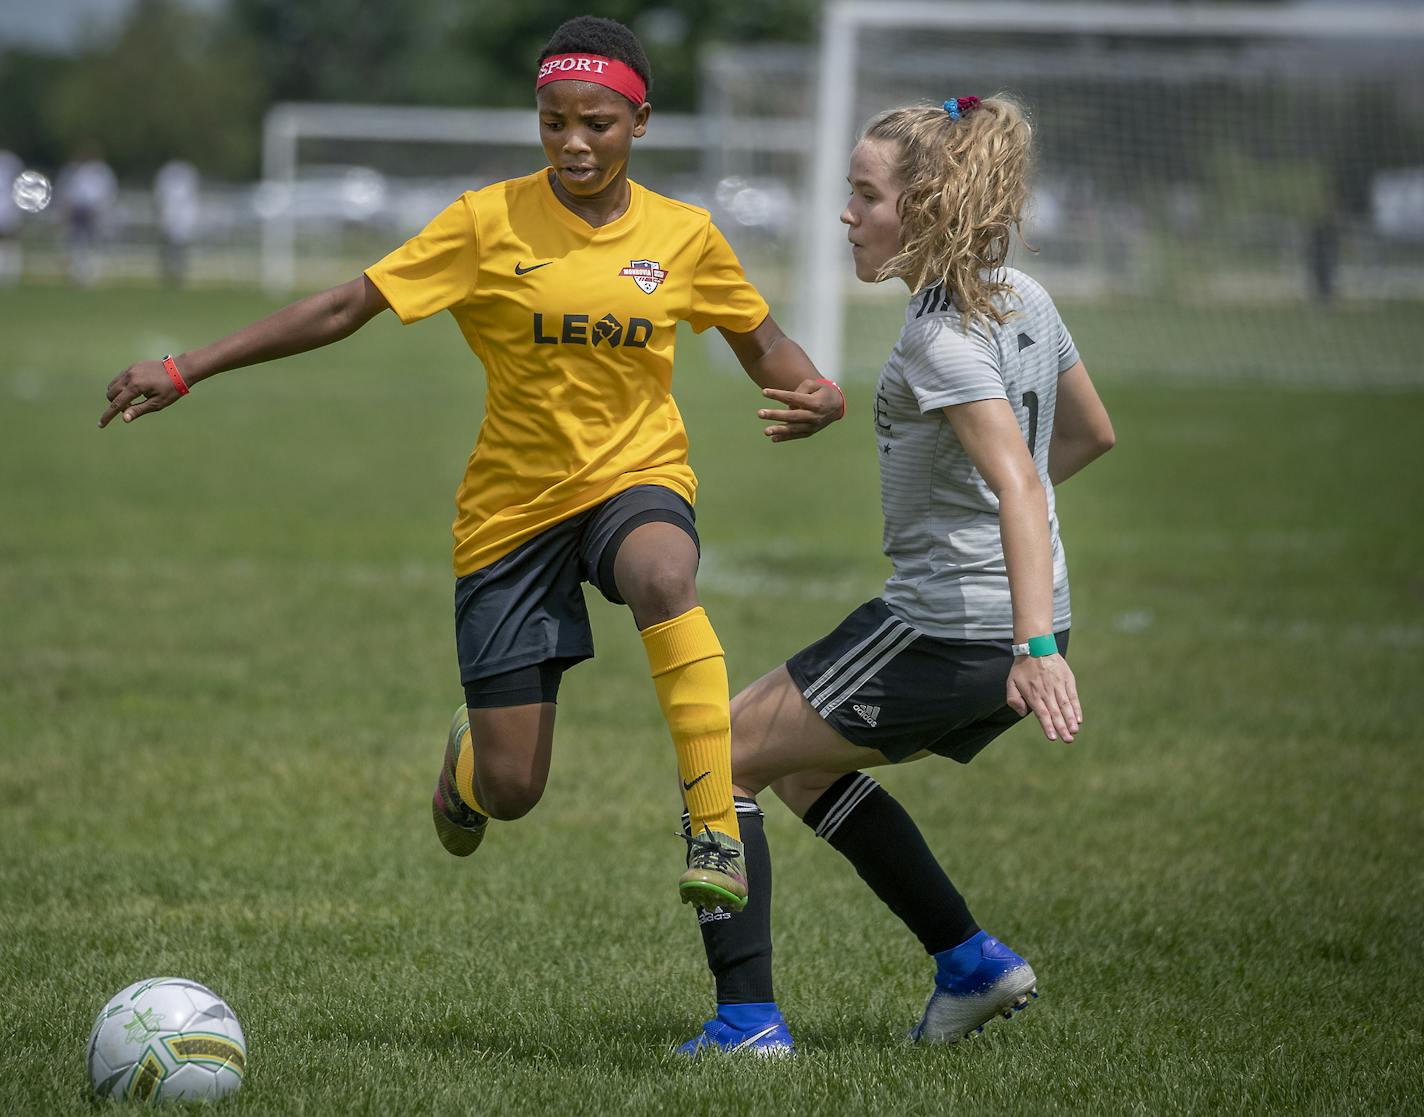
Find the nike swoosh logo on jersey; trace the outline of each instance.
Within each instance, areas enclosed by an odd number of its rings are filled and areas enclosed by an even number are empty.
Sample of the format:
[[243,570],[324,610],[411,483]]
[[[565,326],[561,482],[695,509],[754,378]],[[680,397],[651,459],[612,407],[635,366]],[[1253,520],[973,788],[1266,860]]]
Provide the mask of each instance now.
[[690,790],[698,783],[710,775],[710,770],[709,770],[696,777],[690,782],[684,782],[683,786],[685,790]]
[[543,267],[548,266],[554,261],[547,261],[545,262],[532,265],[527,268],[522,266],[521,262],[517,262],[514,268],[515,275],[522,276]]

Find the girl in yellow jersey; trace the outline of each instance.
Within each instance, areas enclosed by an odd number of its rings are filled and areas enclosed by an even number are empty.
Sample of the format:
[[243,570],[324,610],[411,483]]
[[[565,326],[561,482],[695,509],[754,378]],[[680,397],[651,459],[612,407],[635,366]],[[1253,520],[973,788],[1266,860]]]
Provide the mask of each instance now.
[[536,85],[540,134],[549,165],[535,174],[462,195],[415,237],[348,283],[309,297],[204,348],[131,366],[110,383],[101,428],[121,413],[125,422],[168,406],[215,373],[317,348],[347,336],[387,307],[408,324],[448,309],[487,373],[486,416],[461,485],[453,530],[457,650],[466,700],[452,725],[432,805],[437,835],[450,853],[468,856],[482,842],[489,820],[521,818],[542,796],[550,763],[557,691],[563,670],[594,654],[580,583],[590,581],[611,601],[628,604],[643,638],[656,691],[674,741],[691,831],[688,867],[678,884],[684,902],[741,909],[748,887],[731,788],[727,678],[720,645],[695,593],[698,548],[686,433],[670,390],[677,322],[719,329],[750,376],[782,409],[760,411],[773,441],[809,436],[844,414],[842,394],[780,330],[706,211],[651,193],[627,177],[632,142],[647,130],[651,69],[636,36],[615,21],[581,16],[562,25],[542,51]]

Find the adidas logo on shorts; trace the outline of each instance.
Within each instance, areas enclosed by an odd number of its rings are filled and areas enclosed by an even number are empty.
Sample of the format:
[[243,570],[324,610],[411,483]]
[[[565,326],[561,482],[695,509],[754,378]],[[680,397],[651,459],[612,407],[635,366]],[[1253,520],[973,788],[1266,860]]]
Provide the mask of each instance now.
[[881,711],[881,707],[862,704],[853,704],[854,711],[871,727],[877,727],[877,720]]

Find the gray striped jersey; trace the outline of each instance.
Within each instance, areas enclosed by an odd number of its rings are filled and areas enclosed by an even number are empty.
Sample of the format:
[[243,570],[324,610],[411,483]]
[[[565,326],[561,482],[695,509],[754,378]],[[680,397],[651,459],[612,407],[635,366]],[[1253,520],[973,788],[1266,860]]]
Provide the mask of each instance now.
[[1002,326],[975,321],[965,333],[960,316],[941,283],[911,296],[903,330],[881,373],[877,387],[874,422],[880,462],[885,552],[894,566],[883,595],[891,609],[921,632],[946,639],[1009,639],[1012,635],[1012,609],[998,517],[998,500],[968,458],[942,409],[947,406],[988,399],[1007,399],[1013,408],[1047,494],[1054,573],[1054,631],[1071,625],[1067,572],[1047,465],[1059,376],[1079,359],[1074,343],[1049,295],[1040,284],[1019,270],[1005,267],[1002,274],[1013,290],[1000,296],[998,306],[1015,311]]

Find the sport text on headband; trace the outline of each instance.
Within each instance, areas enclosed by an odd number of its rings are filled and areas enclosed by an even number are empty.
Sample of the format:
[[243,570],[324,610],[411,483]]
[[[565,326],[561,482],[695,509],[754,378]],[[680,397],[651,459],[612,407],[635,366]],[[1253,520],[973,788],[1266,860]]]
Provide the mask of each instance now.
[[587,81],[607,87],[624,96],[637,108],[645,102],[646,84],[633,69],[620,61],[599,55],[576,53],[552,56],[544,60],[540,66],[536,82],[536,90],[551,82],[562,80],[574,80]]

